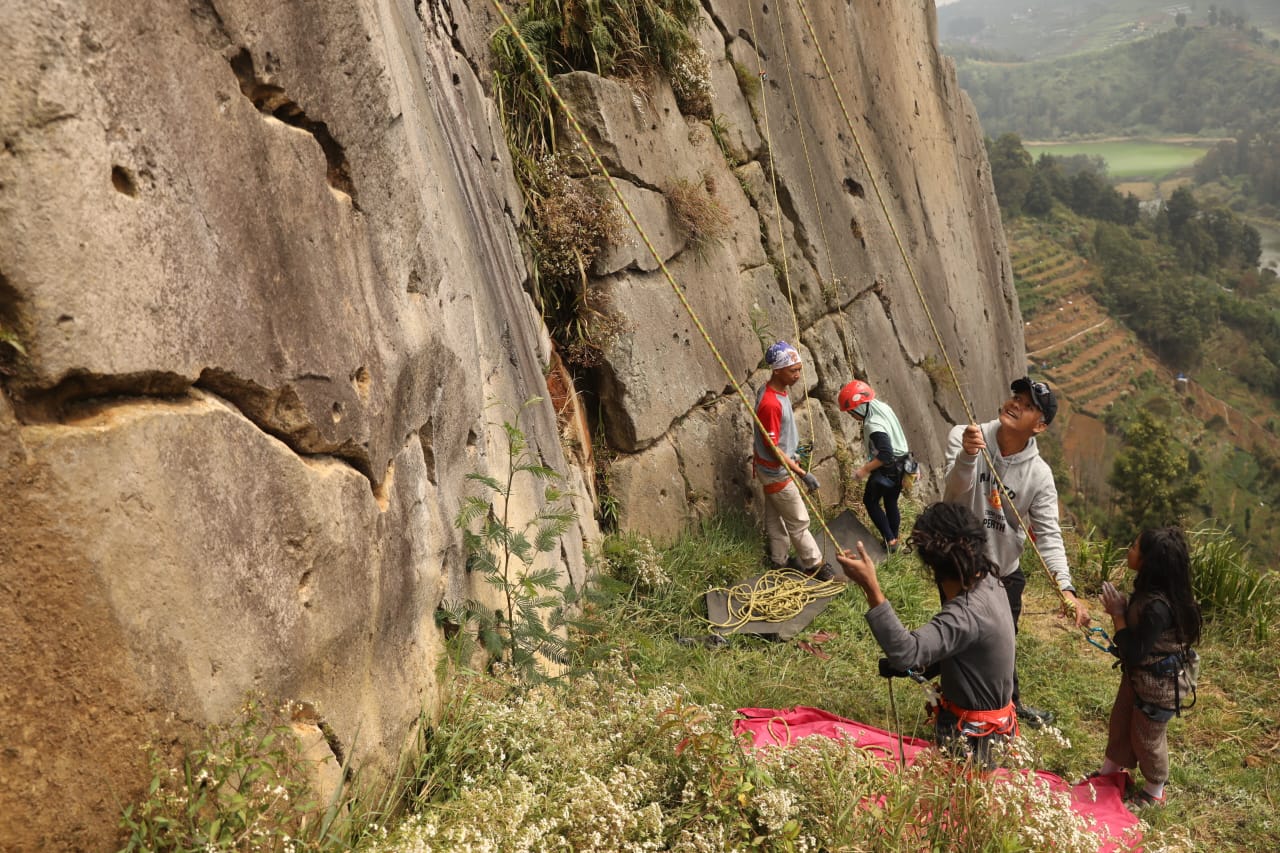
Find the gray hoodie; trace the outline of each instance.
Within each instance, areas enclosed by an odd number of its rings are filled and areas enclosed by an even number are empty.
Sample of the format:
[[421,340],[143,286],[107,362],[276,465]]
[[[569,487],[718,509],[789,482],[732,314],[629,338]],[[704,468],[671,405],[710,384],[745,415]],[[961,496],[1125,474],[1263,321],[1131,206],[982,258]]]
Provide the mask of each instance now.
[[[1074,591],[1059,524],[1058,499],[1051,469],[1039,455],[1036,440],[1032,437],[1024,449],[1007,457],[1001,455],[996,438],[999,419],[980,425],[985,442],[1005,490],[1002,497],[983,452],[971,457],[962,448],[963,425],[954,427],[949,434],[946,456],[947,468],[943,500],[969,507],[988,529],[987,554],[998,567],[1001,578],[1018,569],[1026,535],[1018,521],[1019,517],[1031,528],[1036,545],[1061,589]],[[1016,507],[1017,515],[1009,506]]]

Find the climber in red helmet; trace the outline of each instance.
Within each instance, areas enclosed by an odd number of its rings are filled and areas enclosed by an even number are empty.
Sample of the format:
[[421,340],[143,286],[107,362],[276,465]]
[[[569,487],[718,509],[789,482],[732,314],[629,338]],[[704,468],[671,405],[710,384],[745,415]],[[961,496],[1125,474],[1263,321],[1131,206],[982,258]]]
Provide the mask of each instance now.
[[900,516],[898,504],[903,485],[904,469],[910,457],[908,444],[897,416],[888,404],[876,398],[875,392],[866,382],[855,380],[845,385],[838,397],[839,409],[850,414],[862,424],[863,435],[867,442],[869,459],[854,472],[855,479],[866,481],[863,500],[869,516],[881,535],[888,553],[895,551],[899,543]]

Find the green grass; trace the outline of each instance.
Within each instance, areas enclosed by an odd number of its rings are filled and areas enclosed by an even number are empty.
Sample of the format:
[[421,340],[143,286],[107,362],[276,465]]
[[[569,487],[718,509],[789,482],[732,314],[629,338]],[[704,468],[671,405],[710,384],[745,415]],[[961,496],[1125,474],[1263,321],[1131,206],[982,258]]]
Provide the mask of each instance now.
[[[566,675],[555,682],[525,682],[510,668],[488,676],[442,666],[444,711],[421,728],[392,789],[354,807],[340,832],[350,846],[335,847],[336,836],[260,848],[305,851],[344,849],[389,853],[423,849],[877,851],[1096,849],[1098,840],[1084,833],[1066,806],[1024,781],[997,784],[928,752],[907,772],[883,765],[863,751],[818,737],[811,748],[746,754],[731,736],[731,724],[737,707],[813,706],[872,725],[930,739],[922,693],[914,684],[877,677],[878,648],[863,618],[866,603],[856,587],[843,588],[796,642],[778,643],[742,635],[716,646],[679,640],[707,636],[704,593],[763,570],[763,540],[751,519],[733,515],[711,519],[663,551],[639,537],[611,537],[602,544],[599,582],[587,602]],[[1243,610],[1215,606],[1200,650],[1203,662],[1197,706],[1170,724],[1171,778],[1167,807],[1145,814],[1145,849],[1280,849],[1280,826],[1272,800],[1280,777],[1274,755],[1280,744],[1275,718],[1277,641],[1275,631],[1261,636]],[[1035,766],[1074,781],[1100,765],[1118,675],[1110,657],[1092,646],[1061,615],[1049,580],[1026,558],[1029,580],[1017,648],[1023,696],[1058,715],[1054,729],[1025,730],[1019,757],[1005,757],[1012,767]],[[897,554],[879,567],[883,590],[909,628],[923,624],[937,609],[937,591],[913,555]],[[1098,615],[1097,592],[1118,552],[1096,544],[1071,542],[1078,589]],[[1213,595],[1229,597],[1242,554],[1221,537],[1211,545]],[[937,816],[944,811],[964,828],[963,845]],[[199,825],[191,843],[156,849],[203,850]],[[818,647],[827,657],[807,652],[801,640]],[[1264,609],[1274,627],[1276,607]]]
[[1141,178],[1157,181],[1188,169],[1209,150],[1209,146],[1202,144],[1177,144],[1134,140],[1130,141],[1115,141],[1053,144],[1039,143],[1024,143],[1027,149],[1035,159],[1043,153],[1065,157],[1083,154],[1092,157],[1101,157],[1106,161],[1108,174],[1111,178],[1126,180]]
[[[901,803],[926,799],[918,780],[856,772],[826,755],[827,782],[788,776],[772,765],[738,764],[721,737],[735,708],[813,706],[866,723],[928,739],[932,735],[918,687],[902,681],[886,682],[875,674],[880,651],[864,622],[865,602],[859,590],[846,587],[794,642],[776,643],[749,636],[733,636],[721,647],[679,641],[708,635],[703,598],[708,588],[730,584],[762,570],[763,541],[749,518],[730,516],[711,520],[661,552],[639,539],[614,537],[604,544],[607,577],[588,612],[597,627],[583,647],[583,661],[608,657],[625,672],[625,680],[643,694],[609,702],[647,703],[653,691],[676,690],[681,718],[702,715],[698,736],[685,731],[686,741],[735,769],[697,794],[693,816],[663,808],[706,834],[708,820],[752,821],[750,807],[726,806],[714,789],[726,786],[741,803],[764,801],[766,789],[786,789],[796,805],[794,832],[838,849],[858,815],[845,813],[843,829],[824,821],[813,784],[843,788],[856,797],[885,792],[891,799],[889,810],[909,826],[912,816]],[[1198,706],[1170,725],[1172,777],[1168,807],[1149,816],[1148,849],[1275,849],[1280,843],[1280,827],[1272,818],[1271,796],[1280,777],[1270,756],[1278,744],[1273,714],[1275,638],[1259,640],[1254,619],[1218,606],[1201,649],[1205,664]],[[1118,679],[1111,657],[1093,647],[1062,617],[1049,580],[1027,559],[1029,582],[1018,650],[1024,697],[1058,715],[1054,731],[1023,731],[1035,765],[1073,781],[1099,766],[1105,746],[1106,726]],[[907,626],[921,625],[937,610],[937,592],[914,557],[898,554],[879,568],[884,591]],[[1086,542],[1070,545],[1079,589],[1099,616],[1098,591],[1119,551]],[[615,727],[645,742],[634,744],[633,754],[667,765],[669,759],[649,741],[664,734],[646,733],[631,713],[603,710],[626,718]],[[471,804],[507,796],[496,777],[492,789],[466,787],[450,803],[471,821],[486,811]],[[761,831],[758,850],[794,850],[794,836]],[[565,697],[539,712],[578,720],[580,699]],[[686,786],[704,784],[673,758],[665,769]],[[873,849],[918,850],[919,839],[892,838]],[[424,818],[436,833],[449,833],[448,814],[433,810]],[[1005,838],[985,838],[974,849],[1025,849]],[[828,658],[808,653],[799,643],[821,633],[830,635],[818,646]],[[637,832],[636,800],[616,824]],[[455,710],[462,732],[475,721],[475,708]],[[1237,553],[1218,560],[1218,574],[1232,570]],[[582,730],[578,739],[590,753],[595,735]],[[438,746],[448,756],[459,749],[447,739]]]

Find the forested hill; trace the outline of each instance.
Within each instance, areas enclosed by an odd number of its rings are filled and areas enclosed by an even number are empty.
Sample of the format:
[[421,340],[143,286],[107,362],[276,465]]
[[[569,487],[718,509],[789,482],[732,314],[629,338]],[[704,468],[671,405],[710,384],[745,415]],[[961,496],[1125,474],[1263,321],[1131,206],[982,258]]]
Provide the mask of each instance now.
[[956,59],[958,80],[974,102],[986,133],[993,137],[1009,131],[1031,139],[1058,139],[1077,135],[1128,136],[1177,134],[1222,136],[1280,126],[1280,45],[1256,30],[1186,26],[1130,44],[1095,53],[1028,63],[1002,63],[960,57]]
[[1027,60],[1052,58],[1105,49],[1178,27],[1204,25],[1243,30],[1259,29],[1269,41],[1280,35],[1280,5],[1273,0],[1221,0],[1210,5],[1186,0],[1110,0],[1106,3],[1058,0],[954,0],[938,7],[939,34],[944,51],[954,53],[958,48]]

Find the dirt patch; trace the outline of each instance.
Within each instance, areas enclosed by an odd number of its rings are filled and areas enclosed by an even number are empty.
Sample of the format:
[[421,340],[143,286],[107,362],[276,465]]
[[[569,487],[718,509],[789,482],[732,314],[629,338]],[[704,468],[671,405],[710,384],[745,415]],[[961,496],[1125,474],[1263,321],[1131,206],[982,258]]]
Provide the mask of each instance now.
[[1157,197],[1157,189],[1156,184],[1150,181],[1135,181],[1133,182],[1120,182],[1115,185],[1115,190],[1123,196],[1130,194],[1134,195],[1139,201],[1151,201]]
[[1098,494],[1104,489],[1110,466],[1105,425],[1099,420],[1083,412],[1073,411],[1066,428],[1061,431],[1063,453],[1076,487],[1084,491],[1087,483],[1094,488],[1087,490]]
[[0,730],[6,734],[0,757],[0,814],[5,816],[0,848],[6,851],[97,851],[117,849],[115,823],[122,806],[139,798],[149,779],[137,732],[158,730],[162,720],[138,709],[147,707],[119,631],[102,604],[104,594],[64,518],[37,496],[56,493],[49,469],[29,461],[18,438],[19,432],[0,390],[0,514],[8,531],[0,538],[0,564],[5,567],[0,583],[0,685]]

